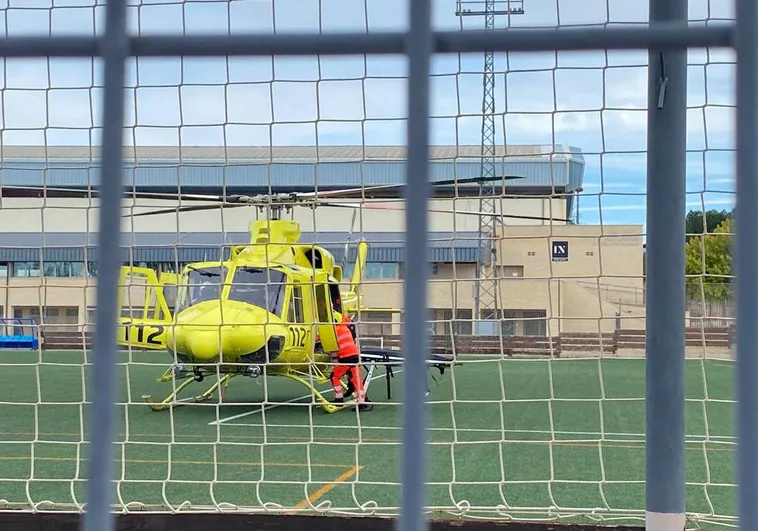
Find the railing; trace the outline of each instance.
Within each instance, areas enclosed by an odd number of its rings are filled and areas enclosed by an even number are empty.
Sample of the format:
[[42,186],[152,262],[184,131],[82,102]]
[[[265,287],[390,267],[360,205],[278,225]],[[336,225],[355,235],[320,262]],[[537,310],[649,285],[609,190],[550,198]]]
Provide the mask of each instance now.
[[[645,349],[645,330],[621,329],[610,333],[566,333],[554,336],[488,336],[466,335],[438,335],[429,337],[430,347],[433,353],[450,355],[463,354],[518,356],[528,355],[560,357],[563,353],[618,353],[625,350]],[[686,347],[729,348],[733,346],[733,326],[712,328],[690,327],[685,331],[685,343]],[[92,332],[42,332],[42,348],[48,350],[73,350],[90,349],[92,345]],[[361,344],[386,348],[401,349],[402,335],[383,335],[381,336],[364,336],[360,338]],[[140,349],[132,347],[132,351]]]

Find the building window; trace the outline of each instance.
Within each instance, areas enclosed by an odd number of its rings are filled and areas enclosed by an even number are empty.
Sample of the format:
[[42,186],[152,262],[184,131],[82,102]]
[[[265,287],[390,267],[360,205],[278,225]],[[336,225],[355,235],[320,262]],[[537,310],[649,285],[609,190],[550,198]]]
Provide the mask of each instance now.
[[[137,319],[142,319],[145,311],[145,308],[141,306],[134,306],[132,307],[128,306],[121,308],[121,313],[120,317],[124,318]],[[93,313],[93,318],[97,315]],[[93,308],[93,312],[96,310]],[[91,322],[94,324],[94,320]]]
[[[173,261],[169,262],[147,262],[143,261],[141,262],[134,262],[132,267],[137,267],[153,269],[157,273],[167,272],[168,273],[180,273],[186,264],[182,262],[177,263]],[[129,266],[131,264],[127,263],[123,265]]]
[[500,267],[500,277],[504,279],[513,278],[523,278],[524,274],[524,265],[504,265]]
[[524,335],[529,336],[547,336],[547,331],[546,310],[524,310],[522,313],[524,321],[523,320]]
[[364,278],[369,280],[390,279],[399,279],[399,264],[395,262],[371,262],[366,264],[366,268]]
[[64,278],[69,277],[84,277],[85,266],[83,262],[43,262],[42,266],[43,276]]
[[436,335],[466,335],[473,335],[473,324],[472,320],[473,310],[469,309],[457,309],[454,313],[452,309],[442,309],[438,311],[439,317],[432,332]]
[[12,269],[14,277],[38,277],[42,274],[39,266],[39,262],[14,262]]
[[37,277],[41,276],[62,278],[79,277],[85,276],[85,266],[83,262],[71,262],[59,261],[43,262],[41,266],[39,262],[35,261],[17,262],[13,263],[12,271],[14,277]]
[[547,336],[547,322],[545,310],[504,310],[498,313],[500,319],[501,329],[502,336]]
[[[363,278],[369,280],[396,279],[402,278],[402,264],[395,262],[366,262]],[[355,263],[347,263],[343,270],[343,282],[349,282],[352,276],[355,267]]]
[[516,336],[517,312],[513,310],[503,310],[501,313],[501,332],[503,336]]
[[[140,267],[153,269],[159,276],[162,273],[180,273],[189,262],[148,262],[144,261],[140,262],[127,262],[122,263],[123,266],[130,267]],[[97,262],[91,261],[87,263],[86,272],[89,277],[97,277]]]
[[[397,263],[397,277],[386,277],[389,278],[405,279],[405,263]],[[429,276],[435,276],[439,275],[439,263],[431,263],[429,271]],[[457,271],[457,268],[463,264],[457,263],[459,264],[447,262],[449,263],[443,263],[451,268],[453,276],[453,278],[458,278],[455,275]]]
[[594,256],[594,252],[592,251],[588,251],[584,254],[586,254],[586,256]]
[[392,328],[393,316],[392,312],[378,311],[376,312],[361,312],[359,317],[356,317],[358,333],[358,337],[379,337],[392,335]]

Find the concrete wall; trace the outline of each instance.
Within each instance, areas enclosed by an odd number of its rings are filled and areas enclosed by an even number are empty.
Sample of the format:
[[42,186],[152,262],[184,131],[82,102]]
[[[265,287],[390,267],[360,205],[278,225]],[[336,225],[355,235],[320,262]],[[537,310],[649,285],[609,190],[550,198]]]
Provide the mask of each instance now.
[[[503,227],[498,231],[499,239],[497,262],[504,273],[523,269],[523,277],[510,277],[500,283],[502,306],[512,308],[549,309],[551,332],[611,332],[617,325],[617,316],[622,328],[644,329],[644,299],[642,225],[623,225],[599,226],[585,225],[554,227]],[[554,259],[551,252],[553,242],[568,242],[568,256],[566,260]]]

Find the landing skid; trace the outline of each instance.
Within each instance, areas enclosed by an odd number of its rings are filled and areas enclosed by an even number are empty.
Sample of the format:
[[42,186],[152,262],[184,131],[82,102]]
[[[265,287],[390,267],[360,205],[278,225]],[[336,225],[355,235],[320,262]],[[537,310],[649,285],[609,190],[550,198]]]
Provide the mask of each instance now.
[[[155,403],[150,395],[143,395],[141,399],[154,411],[163,411],[189,404],[205,402],[211,400],[218,389],[223,400],[230,380],[234,377],[245,373],[225,373],[203,394],[178,400],[179,394],[191,384],[202,381],[207,373],[199,372],[194,372],[178,367],[173,367],[166,370],[157,381],[163,383],[171,382],[175,380],[184,380],[161,403]],[[333,413],[355,405],[350,401],[340,404],[331,403],[309,380],[322,384],[328,382],[329,378],[324,375],[322,371],[315,368],[313,378],[310,374],[291,370],[279,373],[272,373],[271,376],[285,377],[299,383],[308,389],[314,396],[317,402],[326,413]],[[343,387],[347,387],[343,381]]]
[[[299,383],[307,388],[314,396],[317,401],[325,412],[331,414],[347,408],[354,408],[358,403],[354,400],[347,400],[342,403],[335,403],[328,400],[321,391],[315,388],[313,384],[308,380],[312,379],[310,374],[294,371],[290,371],[281,375]],[[371,364],[363,381],[364,392],[368,397],[368,389],[371,382],[375,367],[375,365]],[[316,380],[319,383],[325,383],[331,380],[321,371],[317,369]],[[348,385],[342,381],[340,383],[345,390],[349,390]],[[373,405],[369,407],[373,410]]]
[[230,381],[237,374],[231,373],[224,374],[206,391],[202,394],[182,399],[177,398],[181,392],[191,384],[203,380],[205,375],[202,373],[197,372],[193,374],[173,368],[170,368],[157,380],[162,383],[169,382],[175,379],[185,379],[179,386],[160,403],[155,403],[152,399],[151,395],[142,395],[143,401],[154,411],[162,411],[189,404],[205,402],[212,399],[214,394],[218,390],[221,397],[223,399]]
[[[189,404],[206,402],[212,399],[217,390],[223,400],[230,380],[236,376],[244,375],[255,378],[261,375],[261,371],[257,368],[251,372],[243,372],[223,373],[211,387],[201,395],[186,398],[178,399],[179,394],[191,384],[202,382],[206,376],[217,376],[216,372],[210,370],[204,371],[197,369],[192,371],[180,366],[173,366],[166,370],[162,376],[158,378],[158,382],[165,383],[177,380],[184,380],[161,403],[155,403],[150,395],[143,395],[141,399],[154,411],[162,411]],[[313,374],[289,369],[285,371],[270,373],[271,376],[285,377],[300,384],[309,390],[315,398],[315,402],[327,413],[331,414],[347,408],[354,408],[357,403],[353,400],[348,400],[343,403],[333,403],[313,383],[322,384],[330,381],[329,377],[317,366],[313,366]],[[363,386],[367,397],[368,391],[376,365],[375,363],[369,363]],[[340,382],[343,388],[348,390],[348,385],[344,382]],[[388,374],[387,386],[389,399],[389,376]]]
[[[299,383],[307,388],[314,396],[317,402],[325,412],[331,414],[351,406],[354,403],[348,402],[339,404],[330,402],[314,385],[299,373],[294,371],[281,374],[285,377]],[[316,380],[320,383],[323,383],[330,380],[322,376]],[[342,381],[341,383],[344,388],[348,387]]]

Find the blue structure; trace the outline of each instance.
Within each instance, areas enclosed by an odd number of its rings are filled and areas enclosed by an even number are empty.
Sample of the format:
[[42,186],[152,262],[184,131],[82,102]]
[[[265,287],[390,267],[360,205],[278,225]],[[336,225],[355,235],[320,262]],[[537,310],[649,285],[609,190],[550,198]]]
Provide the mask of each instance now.
[[38,330],[36,321],[32,318],[0,318],[0,349],[21,350],[26,349],[37,350],[39,346]]
[[[176,192],[179,185],[184,193],[249,194],[296,191],[329,190],[380,185],[403,184],[406,164],[405,148],[397,146],[202,147],[201,147],[130,147],[125,157],[125,184],[138,191]],[[0,182],[5,186],[36,186],[86,188],[99,182],[100,156],[87,146],[3,146],[0,150]],[[585,162],[579,147],[545,145],[501,146],[495,148],[495,175],[519,175],[525,179],[508,182],[506,192],[524,194],[567,194],[569,214],[572,206],[572,193],[582,187]],[[481,177],[481,146],[433,146],[430,151],[429,179],[434,181]],[[477,195],[479,184],[458,185],[458,195]],[[446,187],[440,194],[455,193],[454,187]]]

